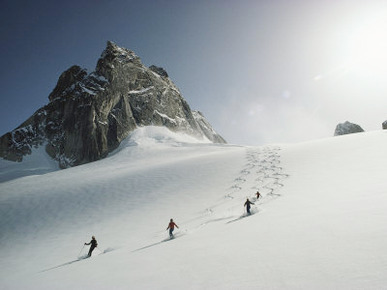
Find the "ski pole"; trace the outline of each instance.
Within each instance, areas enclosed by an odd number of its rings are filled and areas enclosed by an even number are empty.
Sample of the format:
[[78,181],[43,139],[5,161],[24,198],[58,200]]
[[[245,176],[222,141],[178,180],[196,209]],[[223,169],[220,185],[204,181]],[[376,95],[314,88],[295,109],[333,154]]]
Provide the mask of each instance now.
[[78,257],[79,257],[85,246],[84,244],[81,250],[78,255]]

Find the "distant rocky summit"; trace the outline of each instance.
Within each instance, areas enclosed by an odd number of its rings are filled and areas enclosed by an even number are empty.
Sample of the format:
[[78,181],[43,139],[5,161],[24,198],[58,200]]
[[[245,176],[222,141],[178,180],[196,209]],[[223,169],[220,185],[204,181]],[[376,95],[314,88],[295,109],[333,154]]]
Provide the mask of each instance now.
[[382,123],[382,127],[383,129],[387,129],[387,120]]
[[16,129],[3,135],[0,139],[0,157],[14,161],[22,161],[24,155],[30,154],[33,147],[45,146],[46,152],[53,158],[58,161],[61,168],[75,166],[104,158],[113,150],[135,129],[142,126],[164,126],[173,131],[183,132],[199,138],[206,138],[213,142],[220,143],[227,143],[222,137],[216,133],[201,113],[192,111],[177,88],[169,78],[167,73],[163,68],[152,66],[148,68],[143,65],[139,57],[132,51],[120,47],[109,41],[98,62],[95,71],[90,73],[78,66],[73,66],[61,74],[56,86],[49,96],[49,103],[40,109]]
[[365,132],[364,131],[359,125],[346,121],[346,122],[338,124],[336,127],[334,134],[334,136],[336,136],[348,134],[361,132]]

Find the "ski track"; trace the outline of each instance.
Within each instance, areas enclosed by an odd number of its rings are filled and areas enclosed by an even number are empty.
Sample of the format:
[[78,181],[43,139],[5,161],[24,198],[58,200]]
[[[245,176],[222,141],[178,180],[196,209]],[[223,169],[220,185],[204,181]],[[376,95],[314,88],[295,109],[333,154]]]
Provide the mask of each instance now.
[[[263,146],[265,147],[246,148],[246,163],[240,171],[238,176],[234,180],[226,193],[217,204],[207,208],[197,216],[189,220],[181,221],[181,223],[186,225],[186,229],[176,232],[175,238],[195,232],[212,223],[223,222],[229,224],[250,216],[242,212],[242,206],[247,197],[256,204],[251,208],[252,215],[259,213],[265,204],[281,196],[278,192],[284,185],[282,181],[290,175],[283,173],[283,169],[280,165],[280,153],[281,148],[278,146]],[[157,233],[158,240],[136,249],[130,251],[135,252],[145,250],[164,243],[170,241],[170,238],[161,237],[165,234]],[[83,259],[77,259],[42,271],[52,270],[75,263]],[[255,194],[258,190],[261,194],[261,198],[257,201]],[[101,254],[109,252],[116,249],[109,248]]]
[[[77,259],[67,262],[64,263],[41,271],[38,273],[41,273],[53,270],[64,267],[64,266],[68,266],[75,263],[80,262],[87,259],[90,259],[87,254],[81,254],[81,253],[85,252],[84,248],[83,247],[81,251],[80,255],[78,255]],[[102,251],[97,247],[94,249],[97,250],[101,253],[97,254],[93,254],[92,256],[96,256],[103,255],[110,252],[117,250],[116,248],[106,248],[106,249]]]
[[[263,146],[265,147],[246,148],[246,163],[238,175],[234,180],[228,191],[225,195],[222,201],[215,205],[206,209],[201,218],[203,221],[199,225],[190,231],[194,231],[211,223],[227,220],[236,221],[248,216],[244,214],[235,214],[236,210],[240,211],[241,205],[235,206],[235,201],[239,200],[244,203],[247,197],[256,204],[251,209],[254,214],[260,212],[265,204],[281,196],[279,190],[285,185],[281,182],[290,176],[284,172],[281,166],[280,155],[279,153],[281,149],[279,146]],[[262,196],[257,201],[256,194],[258,190]],[[232,201],[233,206],[223,207]],[[196,220],[194,219],[188,222]]]
[[160,245],[164,243],[172,241],[185,235],[187,231],[186,230],[182,232],[181,231],[174,234],[172,238],[168,236],[168,237],[158,242],[153,243],[139,248],[134,250],[132,250],[132,252],[136,252],[144,250],[155,246]]
[[[240,171],[238,176],[234,179],[225,195],[220,200],[217,204],[207,208],[197,216],[181,222],[186,228],[176,233],[177,236],[189,234],[201,229],[209,224],[220,222],[225,222],[229,224],[250,216],[240,212],[247,197],[256,204],[251,209],[253,215],[259,213],[265,204],[281,196],[278,192],[284,185],[282,181],[290,175],[283,173],[283,169],[280,165],[280,153],[281,148],[278,146],[265,146],[263,147],[246,148],[246,163]],[[161,238],[165,234],[159,233],[155,236],[162,239],[131,251],[136,252],[160,245],[168,241],[169,238]],[[256,194],[258,190],[262,196],[257,202]]]
[[[267,146],[260,148],[248,148],[246,154],[247,162],[244,169],[241,169],[240,176],[235,179],[230,192],[225,196],[232,199],[240,196],[239,192],[243,190],[243,194],[246,190],[253,191],[259,191],[262,196],[259,200],[258,205],[262,205],[268,201],[273,199],[273,197],[278,197],[281,195],[277,191],[285,185],[281,181],[290,175],[282,173],[283,169],[280,165],[280,157],[279,152],[281,148],[277,146]],[[252,187],[247,189],[243,186],[245,182],[253,178],[255,185]],[[254,202],[258,200],[255,196],[251,198]]]

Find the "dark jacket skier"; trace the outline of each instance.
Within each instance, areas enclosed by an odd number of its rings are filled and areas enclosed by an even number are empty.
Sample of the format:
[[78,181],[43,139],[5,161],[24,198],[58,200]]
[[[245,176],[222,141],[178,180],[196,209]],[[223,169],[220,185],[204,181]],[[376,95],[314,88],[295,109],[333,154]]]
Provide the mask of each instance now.
[[169,228],[169,234],[171,238],[173,237],[173,233],[175,225],[178,229],[179,228],[174,222],[172,218],[171,217],[169,224],[167,228],[167,231]]
[[260,195],[259,191],[256,192],[257,199],[258,201],[259,197],[261,197],[261,193]]
[[92,236],[92,240],[88,243],[85,243],[85,245],[91,245],[88,253],[88,257],[90,257],[91,256],[93,251],[98,245],[97,240],[96,241],[95,236]]
[[245,201],[244,207],[245,205],[247,210],[247,214],[251,215],[249,214],[251,214],[250,210],[251,206],[251,204],[255,204],[253,203],[247,198],[246,203]]

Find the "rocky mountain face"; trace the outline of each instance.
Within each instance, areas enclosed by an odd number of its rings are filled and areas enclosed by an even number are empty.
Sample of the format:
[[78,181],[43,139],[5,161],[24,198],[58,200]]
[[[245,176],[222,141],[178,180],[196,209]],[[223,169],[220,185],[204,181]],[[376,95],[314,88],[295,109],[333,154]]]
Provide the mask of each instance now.
[[348,134],[361,132],[365,132],[364,131],[359,125],[346,121],[346,122],[338,124],[336,127],[334,134],[334,136],[336,136]]
[[45,146],[47,153],[53,158],[58,161],[61,168],[79,165],[106,157],[108,153],[117,148],[121,141],[128,136],[131,131],[140,126],[164,126],[174,131],[181,131],[200,138],[206,138],[213,142],[220,143],[226,142],[220,135],[216,133],[200,112],[192,111],[177,88],[169,78],[167,72],[160,67],[152,66],[148,68],[142,64],[140,58],[132,51],[118,46],[110,41],[98,61],[95,71],[89,74],[86,70],[78,66],[73,66],[61,74],[55,88],[49,96],[49,103],[40,109],[16,129],[0,137],[0,157],[14,161],[22,161],[23,156],[31,153],[32,147]]

